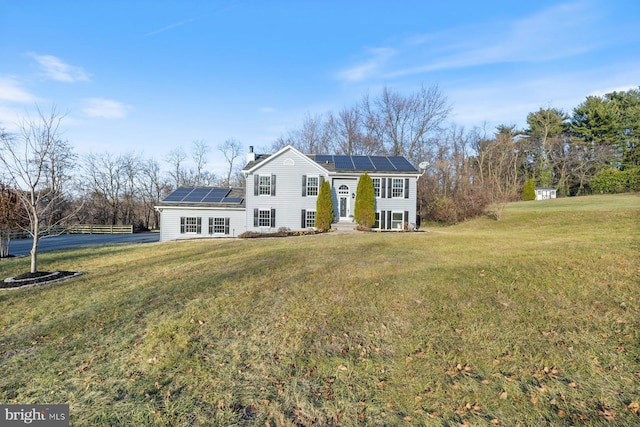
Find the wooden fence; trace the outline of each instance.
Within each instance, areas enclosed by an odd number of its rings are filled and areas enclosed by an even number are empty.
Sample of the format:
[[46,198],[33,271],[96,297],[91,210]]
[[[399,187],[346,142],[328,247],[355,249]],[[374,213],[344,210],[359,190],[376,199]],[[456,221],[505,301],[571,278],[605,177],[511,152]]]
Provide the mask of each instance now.
[[70,227],[66,230],[66,234],[133,234],[133,225],[75,225]]
[[[133,234],[133,225],[101,225],[79,224],[66,227],[59,226],[49,229],[47,235],[72,234]],[[15,230],[11,235],[12,239],[29,237],[27,232],[20,230]]]

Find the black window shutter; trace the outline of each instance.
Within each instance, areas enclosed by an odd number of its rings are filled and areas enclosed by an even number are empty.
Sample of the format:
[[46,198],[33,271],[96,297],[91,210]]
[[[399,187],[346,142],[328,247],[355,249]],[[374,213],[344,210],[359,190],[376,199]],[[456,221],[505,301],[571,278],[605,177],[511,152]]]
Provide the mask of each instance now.
[[393,179],[392,178],[388,178],[387,181],[387,196],[388,198],[392,198],[393,197],[392,188],[392,183]]
[[254,227],[258,227],[258,218],[259,212],[258,208],[254,208]]
[[225,233],[223,233],[227,235],[230,234],[230,218],[226,217],[225,220]]
[[183,234],[186,232],[185,219],[185,217],[181,217],[180,220],[180,233]]
[[380,189],[381,193],[381,198],[386,198],[386,178],[382,178],[380,179],[381,183]]
[[201,217],[197,217],[197,234],[201,234],[202,228],[202,219]]
[[276,194],[276,177],[275,175],[271,175],[271,196],[275,196]]
[[405,178],[404,193],[404,198],[408,199],[409,197],[409,179],[407,178]]
[[306,211],[307,210],[303,209],[301,211],[301,228],[306,228]]
[[258,196],[259,194],[259,175],[257,174],[255,175],[254,176],[254,196]]
[[308,176],[304,175],[302,177],[302,197],[306,197],[307,193],[306,188],[306,181],[307,177]]
[[384,210],[380,212],[379,220],[380,224],[380,229],[382,230],[386,229],[386,210],[385,212]]
[[209,218],[208,220],[209,234],[213,234],[214,230],[213,223],[214,225],[214,220],[213,218]]
[[392,211],[387,211],[387,229],[391,229],[392,227]]
[[[409,217],[409,213],[408,211],[404,211],[404,222],[406,225],[408,230]],[[403,223],[403,227],[404,229],[404,225]]]
[[271,227],[274,228],[276,227],[276,211],[273,207],[271,210]]

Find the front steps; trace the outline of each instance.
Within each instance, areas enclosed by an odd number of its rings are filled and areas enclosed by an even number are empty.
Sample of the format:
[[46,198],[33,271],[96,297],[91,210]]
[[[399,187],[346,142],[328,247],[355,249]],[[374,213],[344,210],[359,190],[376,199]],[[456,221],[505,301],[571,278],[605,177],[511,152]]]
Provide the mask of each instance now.
[[341,222],[333,223],[331,227],[333,231],[346,232],[351,232],[355,231],[356,225],[357,224],[352,221],[339,221]]

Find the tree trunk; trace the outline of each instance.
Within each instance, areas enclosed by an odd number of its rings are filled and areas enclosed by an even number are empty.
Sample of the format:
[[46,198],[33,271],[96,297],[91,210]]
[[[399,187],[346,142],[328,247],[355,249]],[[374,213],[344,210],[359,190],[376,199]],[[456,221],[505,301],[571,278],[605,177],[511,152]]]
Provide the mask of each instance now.
[[31,257],[31,266],[30,273],[37,273],[37,253],[39,241],[39,217],[36,215],[34,215],[34,219],[32,222],[32,230],[33,242],[31,252],[30,251]]
[[31,268],[30,272],[32,273],[36,273],[37,271],[37,252],[39,240],[39,237],[37,233],[34,233],[33,239],[33,243],[31,251]]
[[0,236],[0,257],[4,258],[9,256],[10,243],[11,237],[11,231],[9,230],[3,230]]

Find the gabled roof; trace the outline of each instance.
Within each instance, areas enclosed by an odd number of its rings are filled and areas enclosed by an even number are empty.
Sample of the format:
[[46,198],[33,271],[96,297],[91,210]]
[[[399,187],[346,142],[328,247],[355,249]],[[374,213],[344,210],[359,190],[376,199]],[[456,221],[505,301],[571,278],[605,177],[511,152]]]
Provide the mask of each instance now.
[[258,164],[262,163],[262,162],[273,155],[270,154],[256,154],[256,159],[253,161],[247,163],[243,169],[244,170],[249,170],[251,169]]
[[244,207],[245,188],[201,187],[179,187],[161,201],[159,205],[170,206],[187,206],[196,205],[200,206],[239,207]]
[[318,168],[318,171],[324,171],[323,166],[314,161],[291,145],[287,145],[273,154],[256,154],[255,160],[250,162],[243,168],[243,172],[250,173],[262,165],[275,159],[288,152],[296,155],[300,159],[308,163],[310,167]]
[[287,146],[272,155],[268,154],[256,154],[255,160],[248,163],[243,170],[248,172],[254,169],[260,164],[278,156],[285,151],[290,150],[295,152],[306,158],[311,160],[329,172],[359,173],[366,172],[398,173],[405,174],[415,174],[419,173],[418,169],[414,166],[403,156],[379,156],[357,155],[332,155],[314,154],[304,155],[292,146]]

